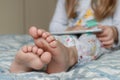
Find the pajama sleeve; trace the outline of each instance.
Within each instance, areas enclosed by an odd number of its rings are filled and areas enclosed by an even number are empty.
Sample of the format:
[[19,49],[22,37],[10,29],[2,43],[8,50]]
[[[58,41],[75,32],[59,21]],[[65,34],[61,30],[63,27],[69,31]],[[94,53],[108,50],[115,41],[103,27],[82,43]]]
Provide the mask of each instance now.
[[116,47],[120,46],[120,0],[116,0],[118,1],[117,4],[116,10],[113,16],[113,24],[116,28],[118,32],[118,41],[115,45],[115,47]]
[[60,31],[58,32],[65,31],[67,27],[68,20],[66,12],[65,4],[65,0],[58,0],[56,7],[55,12],[53,16],[52,20],[49,27],[49,31],[52,32],[57,32]]

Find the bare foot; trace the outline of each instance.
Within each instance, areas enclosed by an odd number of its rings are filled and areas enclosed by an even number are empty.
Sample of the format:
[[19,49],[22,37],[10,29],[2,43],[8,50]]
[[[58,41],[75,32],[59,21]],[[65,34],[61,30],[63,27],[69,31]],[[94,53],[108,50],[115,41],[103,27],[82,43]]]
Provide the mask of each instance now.
[[23,48],[19,50],[15,58],[15,59],[12,64],[10,68],[10,72],[18,73],[19,72],[25,72],[32,71],[34,69],[35,70],[39,70],[43,68],[45,64],[48,64],[51,60],[51,54],[49,52],[45,52],[41,49],[39,49],[35,46],[24,46]]
[[50,33],[45,31],[45,30],[34,28],[36,27],[31,27],[29,33],[30,31],[30,34],[34,39],[36,45],[40,48],[41,48],[46,51],[51,53],[52,55],[52,59],[50,63],[48,63],[47,72],[50,73],[54,73],[58,72],[67,71],[69,67],[73,66],[77,61],[77,51],[75,47],[69,47],[69,48],[63,45],[63,44],[56,40],[55,39]]

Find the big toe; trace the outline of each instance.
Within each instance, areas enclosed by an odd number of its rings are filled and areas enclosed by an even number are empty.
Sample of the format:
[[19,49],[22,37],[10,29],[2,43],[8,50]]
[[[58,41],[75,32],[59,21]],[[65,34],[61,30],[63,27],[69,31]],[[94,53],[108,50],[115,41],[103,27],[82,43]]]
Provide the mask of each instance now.
[[47,52],[44,52],[41,56],[40,58],[42,59],[40,60],[46,64],[48,64],[51,60],[52,56],[51,53]]
[[29,33],[33,38],[37,38],[38,36],[37,32],[37,28],[34,26],[33,26],[29,29]]

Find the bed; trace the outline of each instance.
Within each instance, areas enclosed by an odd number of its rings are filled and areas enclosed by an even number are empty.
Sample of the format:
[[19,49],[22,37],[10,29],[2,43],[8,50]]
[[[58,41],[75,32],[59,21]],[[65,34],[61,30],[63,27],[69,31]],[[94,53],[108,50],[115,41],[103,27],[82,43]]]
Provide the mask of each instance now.
[[0,80],[120,80],[120,48],[114,50],[110,53],[105,54],[103,55],[98,59],[94,61],[92,61],[86,64],[82,65],[77,65],[75,66],[67,72],[63,72],[54,74],[46,74],[45,72],[41,71],[35,71],[23,73],[17,73],[19,74],[11,73],[9,72],[9,68],[14,57],[18,49],[19,50],[23,45],[28,44],[32,44],[33,42],[32,38],[28,35],[0,35]]

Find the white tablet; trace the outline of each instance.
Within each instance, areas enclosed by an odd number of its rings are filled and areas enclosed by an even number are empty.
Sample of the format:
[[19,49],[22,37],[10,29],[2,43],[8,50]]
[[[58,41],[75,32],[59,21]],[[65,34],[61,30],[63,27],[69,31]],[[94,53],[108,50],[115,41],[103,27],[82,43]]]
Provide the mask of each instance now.
[[75,34],[90,33],[93,33],[102,32],[102,30],[97,28],[98,29],[94,29],[84,30],[75,31],[71,31],[59,32],[51,32],[51,34],[56,35],[65,35],[72,34],[70,35]]

